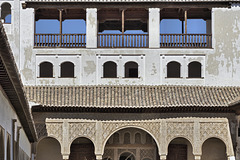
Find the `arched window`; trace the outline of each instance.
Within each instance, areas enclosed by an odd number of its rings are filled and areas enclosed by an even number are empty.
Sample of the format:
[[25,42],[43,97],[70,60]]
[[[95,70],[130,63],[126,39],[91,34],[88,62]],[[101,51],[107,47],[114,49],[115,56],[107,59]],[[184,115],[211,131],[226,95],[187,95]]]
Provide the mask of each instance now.
[[140,133],[136,133],[135,136],[135,143],[137,144],[141,144],[141,134]]
[[53,77],[53,67],[52,63],[48,62],[42,62],[40,65],[40,77]]
[[138,78],[138,64],[135,62],[127,62],[125,65],[125,77],[128,78]]
[[74,77],[74,64],[70,62],[63,62],[61,65],[61,76],[59,77]]
[[191,78],[201,78],[201,63],[195,61],[190,63],[189,62],[188,69],[188,77]]
[[175,61],[171,61],[173,62],[169,62],[167,65],[167,77],[170,78],[180,78],[180,63],[179,63]]
[[107,62],[105,62],[103,66],[103,77],[106,78],[116,78],[117,76],[117,66],[115,62],[109,61]]
[[11,5],[8,3],[3,3],[1,6],[1,19],[5,20],[4,21],[4,23],[11,23]]
[[124,136],[124,144],[130,144],[130,133],[125,133]]

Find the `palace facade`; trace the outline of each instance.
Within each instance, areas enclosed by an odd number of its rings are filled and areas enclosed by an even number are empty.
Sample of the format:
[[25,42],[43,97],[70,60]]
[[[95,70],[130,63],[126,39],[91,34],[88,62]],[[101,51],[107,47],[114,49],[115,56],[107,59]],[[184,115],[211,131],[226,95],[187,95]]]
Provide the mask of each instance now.
[[[30,107],[38,137],[37,142],[32,142],[31,153],[36,160],[203,160],[233,160],[240,159],[240,131],[239,127],[240,99],[240,0],[217,0],[70,0],[11,0],[0,1],[2,22],[24,85],[24,94],[27,98]],[[43,32],[40,27],[45,27],[49,31]],[[175,23],[168,23],[167,28],[165,24],[173,19]]]

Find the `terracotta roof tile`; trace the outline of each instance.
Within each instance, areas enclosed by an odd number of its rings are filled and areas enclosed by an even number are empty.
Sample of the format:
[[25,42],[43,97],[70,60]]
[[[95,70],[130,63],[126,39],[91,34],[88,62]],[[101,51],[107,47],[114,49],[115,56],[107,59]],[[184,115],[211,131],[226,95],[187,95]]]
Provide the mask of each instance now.
[[113,107],[122,108],[134,108],[172,107],[191,106],[214,107],[227,107],[238,97],[240,97],[240,87],[218,87],[196,86],[100,86],[95,86],[29,86],[25,86],[26,93],[29,101],[31,101],[43,106],[50,107],[86,107],[115,108]]

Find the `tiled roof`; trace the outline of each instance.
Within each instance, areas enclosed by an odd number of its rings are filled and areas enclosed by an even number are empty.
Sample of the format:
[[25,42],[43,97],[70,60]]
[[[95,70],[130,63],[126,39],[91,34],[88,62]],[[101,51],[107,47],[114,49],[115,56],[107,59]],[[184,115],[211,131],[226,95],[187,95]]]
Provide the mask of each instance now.
[[84,107],[107,108],[148,108],[171,107],[189,107],[187,106],[196,107],[228,107],[231,102],[235,99],[240,96],[240,87],[218,87],[196,86],[99,86],[98,85],[94,86],[26,86],[25,88],[28,99],[33,102],[42,106],[47,107]]

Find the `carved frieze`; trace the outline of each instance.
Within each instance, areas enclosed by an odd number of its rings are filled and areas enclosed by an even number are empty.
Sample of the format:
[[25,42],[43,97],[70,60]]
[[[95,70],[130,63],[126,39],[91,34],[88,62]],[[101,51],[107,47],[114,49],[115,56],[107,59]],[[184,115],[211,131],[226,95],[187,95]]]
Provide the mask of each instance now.
[[47,135],[50,136],[54,137],[60,141],[61,143],[62,141],[62,139],[63,127],[61,122],[56,123],[56,122],[54,123],[46,123]]
[[221,139],[224,140],[228,137],[228,123],[224,122],[200,122],[200,137],[201,141],[203,141],[211,137],[223,138]]

